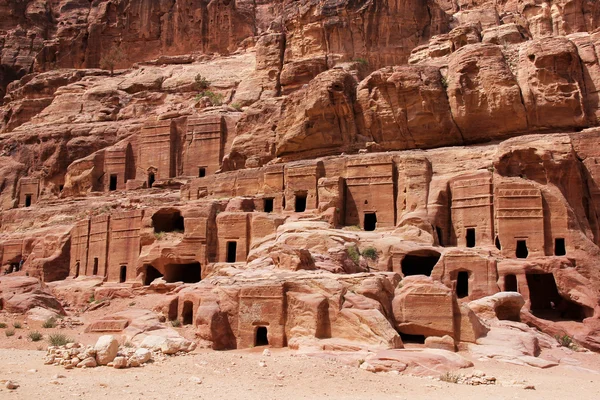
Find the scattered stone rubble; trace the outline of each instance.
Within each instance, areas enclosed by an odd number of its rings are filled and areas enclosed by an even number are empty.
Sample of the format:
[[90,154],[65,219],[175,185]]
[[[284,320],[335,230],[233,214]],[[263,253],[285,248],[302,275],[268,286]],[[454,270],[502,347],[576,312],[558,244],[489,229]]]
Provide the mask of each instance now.
[[66,369],[81,368],[93,368],[99,366],[106,366],[118,369],[142,366],[146,363],[164,359],[166,355],[182,355],[195,349],[195,343],[183,338],[171,338],[152,335],[147,336],[138,348],[121,345],[113,335],[105,335],[100,337],[94,346],[86,346],[80,343],[69,343],[63,346],[52,346],[48,347],[44,364],[49,365],[62,366]]

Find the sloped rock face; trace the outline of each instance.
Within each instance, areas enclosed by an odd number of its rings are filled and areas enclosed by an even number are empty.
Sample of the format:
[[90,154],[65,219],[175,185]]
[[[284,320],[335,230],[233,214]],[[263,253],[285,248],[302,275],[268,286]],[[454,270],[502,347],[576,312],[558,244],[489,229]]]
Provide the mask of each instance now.
[[493,132],[499,136],[511,132],[519,132],[527,129],[527,120],[518,85],[516,80],[509,68],[504,56],[499,46],[483,44],[475,44],[460,49],[451,55],[448,66],[448,94],[450,101],[450,107],[455,121],[462,134],[465,141],[471,142],[490,137],[488,132]]
[[386,67],[373,73],[360,83],[357,92],[357,100],[365,136],[383,148],[407,149],[428,147],[439,145],[463,143],[461,135],[453,120],[443,84],[443,77],[437,68],[421,66]]
[[[600,96],[600,6],[594,1],[391,0],[387,1],[200,1],[190,0],[34,1],[0,2],[0,261],[9,276],[0,278],[0,285],[19,286],[13,296],[2,290],[0,306],[19,312],[41,305],[61,313],[55,299],[37,279],[47,282],[68,305],[82,305],[88,298],[129,297],[147,293],[164,293],[163,317],[195,327],[200,345],[218,350],[265,345],[322,351],[378,351],[403,348],[402,337],[453,350],[455,344],[467,343],[477,355],[545,367],[553,363],[536,358],[541,348],[557,345],[548,335],[570,335],[582,346],[599,349],[600,237]],[[431,350],[382,352],[365,365],[374,370],[418,370],[419,359],[438,371],[470,365],[449,353]],[[161,326],[157,317],[142,316],[124,329],[133,335]],[[24,289],[10,279],[25,279]],[[510,336],[509,349],[498,348]]]

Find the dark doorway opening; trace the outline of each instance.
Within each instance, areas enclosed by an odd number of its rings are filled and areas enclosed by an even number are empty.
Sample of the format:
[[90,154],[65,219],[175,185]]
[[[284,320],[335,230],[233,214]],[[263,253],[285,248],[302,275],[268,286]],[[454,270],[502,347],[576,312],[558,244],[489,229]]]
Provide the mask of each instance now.
[[184,219],[181,215],[180,211],[171,209],[166,210],[161,210],[157,212],[152,216],[152,220],[155,233],[164,232],[184,232],[185,225],[184,224]]
[[99,259],[96,257],[93,262],[93,271],[92,275],[98,275]]
[[557,256],[565,256],[566,254],[565,238],[555,238],[554,253]]
[[426,253],[416,253],[408,254],[402,259],[401,266],[402,272],[404,276],[419,275],[425,275],[430,276],[433,269],[440,257],[440,254],[435,252],[430,252]]
[[119,280],[121,284],[127,280],[127,267],[125,266],[121,266],[120,269],[120,276]]
[[268,336],[268,332],[267,327],[262,326],[258,326],[256,330],[255,339],[255,346],[265,346],[269,345]]
[[364,230],[367,231],[373,231],[376,229],[377,221],[376,213],[365,213],[364,216]]
[[400,332],[401,333],[399,333],[403,343],[418,344],[424,344],[426,339],[424,335],[420,335],[408,334]]
[[531,310],[532,314],[540,318],[554,321],[559,320],[572,320],[580,322],[585,318],[593,315],[593,310],[570,301],[560,296],[553,273],[543,273],[541,274],[527,274],[526,277],[530,293]]
[[171,283],[175,282],[194,283],[200,282],[201,278],[201,267],[199,262],[193,262],[195,263],[179,264],[167,264],[165,267],[165,271],[164,278],[166,282]]
[[110,191],[114,191],[117,190],[117,185],[118,179],[116,174],[112,174],[109,178],[109,189]]
[[30,207],[32,203],[32,195],[30,194],[26,194],[25,197],[25,207]]
[[155,181],[155,174],[152,172],[151,171],[148,175],[148,187],[151,188],[152,188]]
[[441,228],[436,226],[436,231],[438,239],[438,244],[443,247],[444,246],[443,241],[443,235],[442,230]]
[[495,245],[498,250],[502,250],[501,244],[500,240],[498,236],[496,236],[495,241]]
[[273,212],[274,204],[274,199],[270,198],[266,198],[264,199],[263,200],[263,208],[264,212],[269,213]]
[[307,194],[303,193],[305,194],[296,194],[295,199],[295,212],[303,212],[306,210],[307,202]]
[[227,255],[226,262],[229,263],[234,263],[236,262],[237,250],[237,242],[233,241],[229,241],[231,242],[227,242]]
[[80,261],[76,262],[75,269],[75,277],[76,279],[79,275],[80,271],[80,262],[78,262]]
[[507,292],[518,292],[518,284],[516,276],[513,274],[509,274],[505,276],[504,281],[504,291]]
[[468,296],[469,294],[469,272],[465,271],[459,271],[457,276],[456,289],[456,294],[458,298],[464,298]]
[[475,228],[468,228],[466,232],[466,247],[471,248],[475,247],[476,243],[476,235]]
[[185,301],[183,305],[182,316],[182,324],[185,325],[189,325],[193,324],[193,302],[191,301]]
[[205,177],[206,175],[206,169],[203,167],[201,167],[199,168],[198,177]]
[[526,240],[517,240],[516,252],[516,256],[517,258],[521,258],[523,259],[528,257],[528,250],[526,242]]
[[144,280],[144,285],[149,285],[156,279],[163,277],[163,275],[155,268],[151,265],[146,265],[146,270]]

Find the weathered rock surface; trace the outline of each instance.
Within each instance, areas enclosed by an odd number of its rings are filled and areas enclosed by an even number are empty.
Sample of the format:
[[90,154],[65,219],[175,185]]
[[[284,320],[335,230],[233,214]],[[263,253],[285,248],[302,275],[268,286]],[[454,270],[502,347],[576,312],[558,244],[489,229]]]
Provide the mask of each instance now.
[[[0,307],[9,312],[63,312],[62,306],[93,311],[114,299],[149,294],[164,298],[154,311],[135,308],[91,321],[89,332],[116,332],[147,350],[115,349],[114,338],[56,362],[69,368],[108,364],[118,368],[143,365],[151,351],[173,354],[200,346],[216,349],[288,346],[301,352],[376,353],[362,364],[371,371],[442,372],[470,365],[452,351],[466,343],[475,355],[546,368],[554,362],[537,358],[541,349],[558,345],[552,336],[569,337],[580,346],[599,349],[600,171],[600,99],[600,7],[595,1],[458,1],[324,2],[298,1],[266,2],[106,0],[94,1],[25,1],[0,3],[0,262],[8,276],[0,278]],[[178,335],[175,320],[197,333],[195,343]],[[430,348],[403,351],[403,337]]]

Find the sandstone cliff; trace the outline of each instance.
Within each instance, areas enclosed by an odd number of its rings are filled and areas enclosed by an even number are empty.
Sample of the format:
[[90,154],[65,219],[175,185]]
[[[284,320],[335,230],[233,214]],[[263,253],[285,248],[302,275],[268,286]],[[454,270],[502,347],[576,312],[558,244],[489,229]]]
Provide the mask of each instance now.
[[[263,1],[122,0],[0,1],[0,211],[0,256],[3,268],[49,281],[77,282],[79,276],[96,276],[126,291],[142,285],[149,291],[174,291],[159,308],[168,316],[194,325],[203,344],[215,348],[248,347],[266,339],[271,345],[328,349],[401,348],[402,338],[450,336],[454,341],[489,347],[510,322],[548,346],[552,339],[529,330],[524,323],[553,335],[570,334],[581,345],[599,351],[600,275],[600,145],[600,5],[593,0]],[[105,62],[117,49],[120,56]]]

